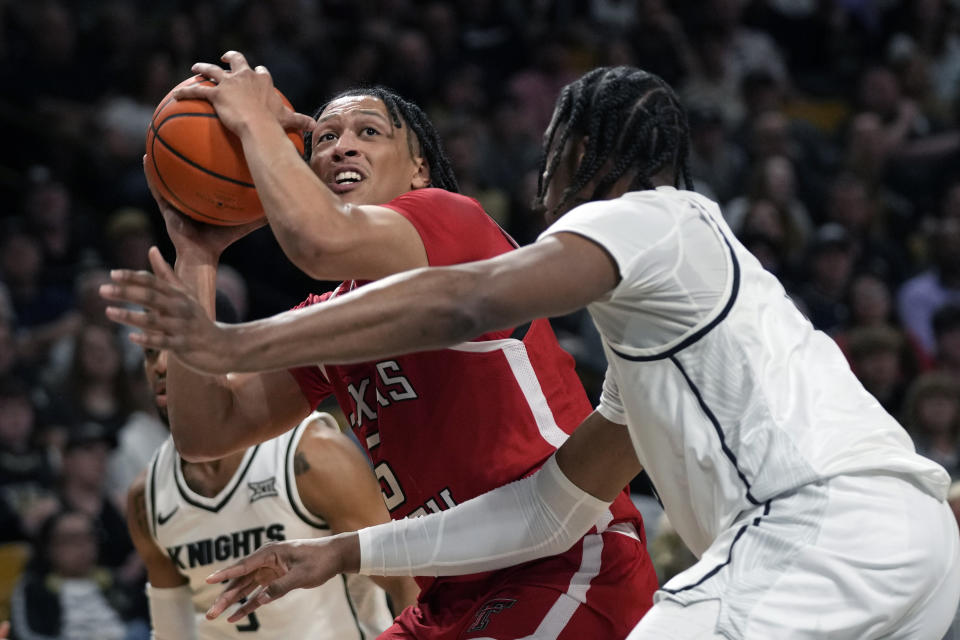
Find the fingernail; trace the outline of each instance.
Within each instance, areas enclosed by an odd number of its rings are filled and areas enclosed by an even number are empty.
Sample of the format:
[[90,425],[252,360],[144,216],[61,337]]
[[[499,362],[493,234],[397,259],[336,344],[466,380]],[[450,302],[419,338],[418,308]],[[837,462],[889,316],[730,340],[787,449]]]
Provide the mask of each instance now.
[[271,598],[269,594],[265,591],[257,597],[257,601],[260,605],[264,605],[270,602]]
[[113,278],[117,278],[121,276],[121,270],[117,269],[112,269],[114,270],[110,270],[110,277]]

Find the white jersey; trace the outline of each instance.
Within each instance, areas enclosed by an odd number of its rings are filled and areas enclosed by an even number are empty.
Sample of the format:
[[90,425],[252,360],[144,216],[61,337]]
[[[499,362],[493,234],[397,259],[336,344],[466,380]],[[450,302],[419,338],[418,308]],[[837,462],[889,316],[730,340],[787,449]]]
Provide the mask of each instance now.
[[337,426],[329,414],[314,413],[291,431],[247,450],[233,477],[215,497],[205,497],[193,491],[184,480],[181,461],[170,438],[160,447],[149,468],[145,488],[151,535],[189,582],[196,615],[197,636],[200,640],[270,638],[325,640],[365,640],[374,638],[393,623],[383,590],[363,576],[337,576],[316,589],[294,591],[258,610],[236,625],[227,622],[227,613],[210,622],[203,615],[222,590],[223,584],[208,585],[204,579],[212,572],[232,564],[268,541],[329,536],[330,526],[305,508],[298,491],[292,463],[302,433],[317,419]]
[[608,368],[598,411],[611,421],[627,425],[639,460],[647,471],[678,534],[698,557],[740,514],[798,487],[842,474],[877,472],[902,476],[943,501],[950,481],[943,468],[917,454],[907,433],[859,383],[836,344],[801,315],[780,284],[734,237],[715,203],[695,193],[663,187],[581,205],[562,217],[543,234],[572,232],[596,242],[615,259],[621,280],[612,292],[587,307],[603,339]]

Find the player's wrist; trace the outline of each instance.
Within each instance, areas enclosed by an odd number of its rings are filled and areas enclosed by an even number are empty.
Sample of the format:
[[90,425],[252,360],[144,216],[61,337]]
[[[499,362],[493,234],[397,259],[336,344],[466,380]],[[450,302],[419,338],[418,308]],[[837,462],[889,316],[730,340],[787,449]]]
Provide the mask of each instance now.
[[287,139],[286,134],[277,118],[271,112],[266,112],[255,117],[247,118],[238,124],[236,134],[244,143],[248,141],[261,144],[282,138]]
[[185,250],[178,249],[174,265],[174,272],[182,278],[190,273],[199,270],[211,269],[216,270],[219,260],[221,252],[215,249],[201,248],[190,248]]
[[337,562],[337,573],[358,573],[360,568],[360,561],[361,551],[358,533],[354,531],[340,534],[331,538],[329,543],[333,546],[334,556]]
[[242,326],[218,322],[216,326],[219,332],[216,338],[218,347],[210,352],[217,357],[217,362],[206,368],[208,374],[223,375],[241,370],[241,363],[245,362],[247,357],[244,340],[241,336]]

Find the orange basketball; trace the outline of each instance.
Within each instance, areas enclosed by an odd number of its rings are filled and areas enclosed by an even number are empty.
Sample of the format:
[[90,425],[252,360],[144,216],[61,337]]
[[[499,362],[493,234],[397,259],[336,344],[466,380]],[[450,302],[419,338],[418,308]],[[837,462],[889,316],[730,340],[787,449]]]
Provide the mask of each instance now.
[[[240,139],[222,125],[212,105],[206,100],[176,100],[171,91],[156,108],[147,134],[145,171],[149,183],[178,210],[200,222],[227,226],[245,224],[265,215],[245,160]],[[215,84],[199,75],[189,78],[173,89],[196,83]],[[289,131],[288,136],[302,154],[304,147],[301,135]],[[280,94],[285,104],[291,106],[285,97]]]

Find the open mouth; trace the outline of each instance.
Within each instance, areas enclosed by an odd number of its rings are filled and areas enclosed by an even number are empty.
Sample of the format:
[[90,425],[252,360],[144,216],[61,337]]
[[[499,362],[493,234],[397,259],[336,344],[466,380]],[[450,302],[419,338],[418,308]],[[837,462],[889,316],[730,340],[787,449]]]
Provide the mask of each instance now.
[[352,189],[364,180],[363,175],[356,171],[352,170],[343,170],[335,174],[331,188],[338,193],[342,193]]

